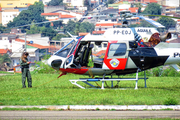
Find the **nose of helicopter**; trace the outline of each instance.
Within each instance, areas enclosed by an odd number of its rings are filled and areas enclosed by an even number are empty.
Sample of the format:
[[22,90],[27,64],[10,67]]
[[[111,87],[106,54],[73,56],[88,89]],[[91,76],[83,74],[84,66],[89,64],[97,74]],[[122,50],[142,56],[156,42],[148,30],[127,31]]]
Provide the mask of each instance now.
[[53,68],[59,70],[60,67],[62,63],[62,61],[59,57],[55,56],[51,56],[48,60],[48,65]]

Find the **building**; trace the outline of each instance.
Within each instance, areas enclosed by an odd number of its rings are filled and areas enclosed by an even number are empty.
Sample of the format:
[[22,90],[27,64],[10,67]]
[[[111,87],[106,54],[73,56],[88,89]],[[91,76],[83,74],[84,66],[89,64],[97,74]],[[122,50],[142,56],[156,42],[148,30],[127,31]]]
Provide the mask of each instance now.
[[[110,23],[96,23],[95,27],[95,31],[105,31],[110,28],[112,28],[121,27],[122,25],[122,23],[112,22]],[[97,32],[92,32],[95,33]]]
[[0,13],[0,24],[4,25],[2,26],[7,26],[7,25],[11,20],[12,22],[14,18],[18,16],[20,12],[19,11],[18,9],[8,9],[6,10],[1,10]]
[[[26,47],[27,45],[26,51],[29,52],[29,61],[33,62],[37,61],[41,61],[45,55],[49,54],[53,54],[51,53],[50,53],[49,49],[52,47],[48,46],[44,46],[37,44],[32,43],[29,41],[27,41]],[[19,39],[17,39],[13,41],[14,45],[13,43],[14,48],[16,45],[16,49],[18,45],[18,49],[14,50],[11,55],[10,57],[11,57],[12,62],[12,66],[16,66],[20,64],[20,58],[24,50],[25,40]]]
[[44,13],[49,13],[59,10],[65,10],[64,6],[49,6],[45,5],[44,8]]
[[159,5],[173,7],[179,7],[180,5],[180,0],[157,0]]
[[[63,3],[65,3],[69,6],[80,7],[84,7],[84,1],[86,0],[63,0]],[[91,0],[88,0],[89,4],[91,4]]]
[[39,2],[39,0],[0,0],[0,6],[3,8],[9,8],[22,7],[20,8],[25,7],[26,7],[30,4],[34,4],[35,2]]
[[12,52],[8,49],[0,49],[0,55],[8,54],[9,56],[11,53]]
[[84,0],[71,0],[71,6],[84,7]]
[[64,10],[56,10],[58,11],[54,11],[50,13],[41,13],[41,16],[43,16],[50,21],[59,20],[57,19],[62,19],[64,24],[68,24],[67,23],[70,19],[76,21],[77,19],[77,21],[81,19],[83,15],[82,13],[72,12]]
[[44,5],[46,5],[52,0],[39,0],[42,1]]
[[4,34],[0,34],[0,49],[10,49],[12,52],[12,48],[13,40],[15,40],[18,36],[16,34],[2,33]]

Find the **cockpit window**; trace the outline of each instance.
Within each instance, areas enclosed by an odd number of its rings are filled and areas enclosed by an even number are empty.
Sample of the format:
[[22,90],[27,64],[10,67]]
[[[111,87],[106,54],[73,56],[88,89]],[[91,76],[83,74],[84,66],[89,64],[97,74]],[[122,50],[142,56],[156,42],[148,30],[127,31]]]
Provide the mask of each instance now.
[[73,40],[70,42],[65,46],[55,53],[55,55],[62,57],[67,57],[70,51],[73,47],[75,43],[75,40]]
[[126,54],[127,47],[125,43],[112,43],[110,46],[108,54],[108,57],[121,56]]

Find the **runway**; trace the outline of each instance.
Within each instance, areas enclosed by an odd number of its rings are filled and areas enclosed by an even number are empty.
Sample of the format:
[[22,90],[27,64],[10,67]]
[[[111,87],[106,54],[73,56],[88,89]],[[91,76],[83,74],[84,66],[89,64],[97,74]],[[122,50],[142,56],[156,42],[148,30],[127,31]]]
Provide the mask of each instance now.
[[0,119],[119,119],[138,118],[142,118],[140,119],[147,118],[171,118],[180,119],[180,111],[0,111]]

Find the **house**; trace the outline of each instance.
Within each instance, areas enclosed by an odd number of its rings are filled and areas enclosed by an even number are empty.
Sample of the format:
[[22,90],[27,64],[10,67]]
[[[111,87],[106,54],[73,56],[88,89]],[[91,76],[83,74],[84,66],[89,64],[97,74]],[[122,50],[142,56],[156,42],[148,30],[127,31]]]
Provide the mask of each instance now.
[[26,7],[30,4],[34,4],[34,2],[39,2],[39,0],[0,0],[0,6],[3,8],[9,8],[22,7],[20,8]]
[[98,23],[100,22],[96,23],[95,27],[95,31],[106,31],[107,29],[112,28],[121,27],[122,25],[122,23],[113,22],[115,23],[111,22],[112,23]]
[[10,55],[11,53],[12,52],[8,49],[0,49],[0,54],[2,55],[6,54]]
[[40,0],[42,1],[44,5],[46,5],[52,0]]
[[45,5],[44,8],[44,13],[49,13],[59,10],[65,10],[65,7],[63,6],[49,6]]
[[157,0],[159,5],[164,6],[175,7],[179,7],[180,1],[178,0]]
[[76,16],[73,16],[68,14],[56,13],[41,13],[41,16],[43,16],[50,21],[54,21],[60,19],[64,19],[63,22],[64,24],[68,24],[66,23],[70,20],[68,19],[75,20],[76,20]]
[[36,44],[38,44],[44,46],[49,46],[49,37],[41,37],[41,34],[28,34],[25,36],[26,35],[22,35],[20,36],[19,34],[19,38],[23,40],[25,40],[25,37],[27,41],[30,41]]
[[0,35],[0,49],[8,49],[12,50],[13,39],[14,41],[18,36],[16,34],[12,33],[3,33],[1,34]]
[[[49,49],[53,48],[49,46],[44,46],[37,44],[29,42],[31,41],[26,41],[27,42],[26,46],[26,51],[29,52],[29,61],[33,62],[37,61],[41,61],[45,55],[50,54],[52,54]],[[17,39],[13,42],[16,42],[16,44],[20,44],[19,49],[18,49],[12,53],[11,58],[12,62],[12,66],[16,66],[20,64],[20,58],[25,49],[25,48],[20,46],[23,44],[23,46],[24,46],[25,42],[25,40],[19,39]]]
[[[63,0],[63,3],[65,3],[69,6],[83,7],[84,7],[84,1],[86,0]],[[90,5],[90,0],[88,0],[88,1]]]
[[0,24],[4,25],[2,26],[7,26],[7,25],[11,20],[12,22],[14,18],[18,16],[20,12],[19,11],[18,9],[8,9],[6,10],[1,10],[0,13]]

